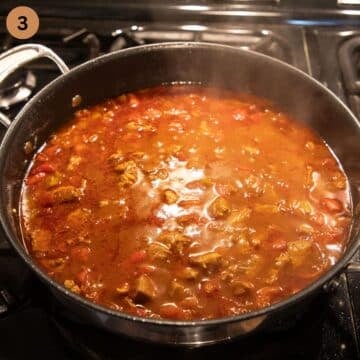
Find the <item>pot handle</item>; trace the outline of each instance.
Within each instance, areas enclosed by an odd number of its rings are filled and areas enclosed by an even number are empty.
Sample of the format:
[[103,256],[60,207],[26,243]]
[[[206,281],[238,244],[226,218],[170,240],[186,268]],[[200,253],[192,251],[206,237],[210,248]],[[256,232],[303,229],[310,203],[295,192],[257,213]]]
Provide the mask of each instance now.
[[[5,80],[8,76],[16,70],[20,68],[25,64],[30,62],[36,59],[45,57],[51,59],[58,67],[63,74],[69,71],[68,67],[58,55],[53,51],[47,47],[39,44],[24,44],[13,48],[1,54],[0,55],[0,83]],[[4,127],[9,127],[11,122],[4,114],[0,113],[0,122]]]

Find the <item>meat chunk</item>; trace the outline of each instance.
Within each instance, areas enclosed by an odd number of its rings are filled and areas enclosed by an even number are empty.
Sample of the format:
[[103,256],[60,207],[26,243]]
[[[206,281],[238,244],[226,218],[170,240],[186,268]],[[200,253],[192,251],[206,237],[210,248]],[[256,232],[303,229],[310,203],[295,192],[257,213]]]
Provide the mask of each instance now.
[[314,232],[314,228],[310,225],[306,223],[302,223],[296,230],[299,234],[304,235],[312,235]]
[[65,280],[64,282],[64,286],[68,289],[77,294],[81,293],[80,292],[80,287],[76,284],[74,280]]
[[61,178],[59,174],[57,173],[55,173],[47,176],[45,182],[47,188],[49,189],[54,187],[60,184]]
[[199,215],[195,213],[192,213],[188,214],[182,215],[176,218],[177,223],[181,226],[185,226],[184,227],[195,223],[196,225],[199,221]]
[[253,233],[250,236],[250,242],[252,246],[257,247],[261,246],[263,243],[267,238],[268,237],[266,233],[264,232],[258,232],[260,231]]
[[69,160],[68,167],[67,165],[67,170],[72,171],[76,169],[78,165],[80,165],[82,158],[80,156],[76,155],[72,155]]
[[185,267],[179,272],[178,276],[183,279],[188,280],[194,280],[198,277],[199,273],[199,271],[191,267]]
[[265,276],[264,281],[265,283],[270,285],[275,284],[279,277],[279,269],[270,269],[267,275]]
[[157,242],[156,242],[149,244],[149,245],[147,249],[147,255],[148,253],[150,259],[152,260],[165,261],[169,258],[170,254],[170,252],[169,248],[165,245]]
[[128,283],[126,282],[124,283],[120,286],[116,288],[116,293],[121,296],[127,295],[129,293],[130,289],[130,287]]
[[183,236],[173,243],[173,244],[171,248],[172,252],[179,255],[183,255],[186,248],[190,245],[191,241],[189,237]]
[[120,178],[119,185],[122,187],[128,187],[132,185],[137,181],[138,175],[138,171],[136,163],[132,160],[131,160],[120,163],[114,167],[116,168],[114,168],[116,172],[120,173]]
[[163,194],[163,199],[166,204],[175,204],[179,197],[177,193],[174,191],[170,189],[166,189]]
[[179,240],[181,240],[184,236],[181,232],[177,231],[163,231],[160,235],[158,239],[160,242],[168,246],[169,247],[174,243]]
[[249,277],[254,277],[258,275],[264,265],[265,261],[265,257],[255,253],[256,254],[251,254],[247,260],[245,266],[243,267],[247,270],[245,270],[245,274]]
[[136,164],[134,160],[129,160],[120,163],[115,166],[114,169],[115,170],[120,173],[123,173],[129,170],[130,169],[136,168]]
[[251,209],[247,207],[241,208],[243,209],[233,211],[229,217],[228,221],[229,221],[230,224],[235,225],[241,224],[242,222],[250,217],[251,213]]
[[205,292],[205,295],[209,295],[212,296],[219,292],[220,288],[220,282],[216,280],[212,279],[214,280],[207,280],[202,282],[201,285],[201,289],[204,294]]
[[236,296],[241,296],[247,293],[253,289],[255,288],[254,284],[248,281],[236,279],[234,279],[231,283],[232,293]]
[[141,303],[151,300],[156,297],[157,293],[157,289],[155,284],[151,278],[147,275],[146,274],[142,275],[138,278],[137,279],[135,283],[135,301]]
[[183,254],[184,251],[187,246],[190,245],[191,239],[180,232],[178,231],[166,231],[161,234],[158,239],[159,241],[167,246],[175,253],[179,254]]
[[288,252],[283,252],[285,253],[281,253],[278,257],[275,258],[275,264],[277,267],[281,267],[285,266],[285,265],[290,263],[291,260],[290,259]]
[[161,180],[165,180],[168,176],[169,175],[167,170],[165,169],[160,168],[160,169],[153,170],[149,172],[149,179],[152,181],[160,179]]
[[331,185],[337,190],[342,190],[346,189],[346,179],[344,175],[339,171],[336,171],[332,177],[331,180]]
[[210,205],[208,211],[210,216],[216,219],[225,217],[229,214],[231,210],[230,205],[226,199],[222,197],[219,197],[213,201]]
[[82,190],[73,186],[61,186],[52,191],[51,191],[49,203],[53,205],[65,203],[69,202],[78,201],[82,194]]
[[173,298],[178,300],[183,298],[185,293],[185,287],[177,281],[175,280],[173,280],[170,285],[169,290],[169,295]]
[[314,210],[313,211],[313,207],[309,201],[305,200],[296,200],[291,203],[291,207],[297,214],[302,215],[304,216],[313,214]]
[[54,272],[58,272],[62,271],[64,267],[68,260],[68,258],[66,255],[65,257],[51,258],[52,259],[42,258],[41,261],[40,261],[43,266],[49,270]]
[[91,211],[87,209],[83,209],[79,208],[71,212],[67,217],[67,223],[70,227],[79,229],[85,227],[90,217],[91,213]]
[[146,157],[147,155],[146,156],[145,152],[141,151],[136,151],[134,152],[128,153],[128,157],[131,159],[136,160],[140,160]]
[[124,160],[124,155],[122,151],[118,150],[117,152],[111,155],[108,159],[108,161],[111,167],[115,170],[116,170],[116,167],[121,164]]
[[32,250],[36,252],[45,252],[49,250],[51,245],[51,232],[46,230],[41,229],[37,229],[32,232],[31,236],[31,240]]
[[191,262],[206,269],[210,267],[215,267],[220,265],[220,260],[221,262],[222,257],[219,253],[215,252],[208,252],[203,254],[190,256],[190,258]]
[[218,181],[215,186],[215,188],[217,192],[220,196],[225,196],[225,197],[234,195],[238,190],[237,186],[231,181]]
[[288,253],[291,263],[295,266],[300,266],[310,254],[311,252],[312,246],[312,242],[307,240],[296,240],[288,243]]

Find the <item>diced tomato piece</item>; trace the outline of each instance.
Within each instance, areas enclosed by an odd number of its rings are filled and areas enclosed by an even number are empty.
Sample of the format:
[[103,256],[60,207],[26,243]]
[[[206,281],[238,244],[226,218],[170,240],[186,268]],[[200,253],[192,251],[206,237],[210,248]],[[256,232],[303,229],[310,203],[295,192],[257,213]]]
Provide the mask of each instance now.
[[286,239],[284,235],[281,231],[276,230],[272,230],[267,238],[267,239],[264,245],[268,248],[274,250],[283,251],[287,249],[287,243]]
[[341,202],[337,199],[329,198],[322,198],[320,201],[321,206],[326,210],[331,213],[335,213],[340,212],[343,210],[343,206]]
[[66,253],[66,252],[68,248],[68,246],[66,242],[64,241],[62,242],[58,244],[57,243],[56,250],[57,251],[58,251],[62,253]]
[[165,217],[163,213],[162,213],[160,208],[157,206],[155,206],[151,211],[151,212],[147,220],[150,224],[158,227],[162,227],[163,223],[164,225]]
[[36,156],[36,160],[40,162],[45,162],[49,160],[48,156],[44,153],[40,153]]
[[160,315],[165,318],[176,319],[181,319],[182,317],[182,311],[177,305],[173,304],[162,304],[160,308]]
[[34,175],[30,175],[32,176],[27,177],[26,182],[27,185],[34,185],[38,183],[44,178],[46,174],[43,172],[39,172],[41,173],[37,173]]
[[136,252],[132,253],[129,259],[131,263],[138,263],[143,262],[146,258],[146,252],[144,250],[140,250],[138,251],[134,251]]
[[178,151],[175,155],[178,160],[182,161],[186,161],[188,159],[188,155],[184,152],[186,151]]
[[55,171],[55,167],[52,164],[48,163],[43,163],[36,167],[31,171],[32,174],[45,173],[53,173]]
[[53,205],[54,204],[54,200],[52,194],[49,192],[43,192],[45,193],[41,193],[38,199],[38,204],[43,207],[48,207]]
[[156,214],[151,214],[148,218],[148,222],[152,225],[154,225],[158,227],[161,227],[163,224],[165,220],[166,219],[159,218],[161,217],[156,216]]
[[81,186],[83,179],[83,177],[79,174],[74,174],[76,175],[69,176],[68,179],[70,184],[74,186],[79,187]]
[[84,263],[88,262],[90,253],[90,248],[86,246],[77,246],[72,249],[71,250],[71,257],[76,261],[80,261],[78,262]]

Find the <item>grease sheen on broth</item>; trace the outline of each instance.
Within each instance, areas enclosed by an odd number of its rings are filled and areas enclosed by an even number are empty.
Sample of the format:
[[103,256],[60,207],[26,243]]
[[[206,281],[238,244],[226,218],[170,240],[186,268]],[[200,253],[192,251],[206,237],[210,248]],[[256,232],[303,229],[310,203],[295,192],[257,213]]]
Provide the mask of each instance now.
[[245,313],[267,306],[291,295],[306,287],[336,262],[345,248],[351,216],[349,191],[345,175],[324,142],[308,128],[275,109],[264,100],[225,90],[186,85],[171,85],[125,94],[93,107],[77,111],[72,119],[56,132],[35,156],[24,182],[21,203],[23,232],[29,252],[39,266],[53,278],[74,292],[92,301],[117,310],[140,316],[184,320],[217,318]]

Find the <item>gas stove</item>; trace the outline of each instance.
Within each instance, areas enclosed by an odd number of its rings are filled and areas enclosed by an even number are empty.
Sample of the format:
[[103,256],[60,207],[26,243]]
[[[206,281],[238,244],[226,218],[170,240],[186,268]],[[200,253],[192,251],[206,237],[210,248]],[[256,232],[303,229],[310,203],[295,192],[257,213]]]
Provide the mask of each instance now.
[[[260,52],[288,63],[304,71],[324,84],[341,98],[360,119],[360,7],[352,0],[317,1],[317,8],[311,6],[311,1],[276,0],[212,2],[200,1],[196,4],[190,1],[148,2],[137,1],[121,3],[110,1],[106,4],[94,1],[74,1],[68,5],[58,2],[33,1],[41,22],[40,31],[29,42],[41,43],[51,48],[71,67],[108,52],[149,43],[176,41],[194,41],[220,43]],[[184,349],[145,344],[107,334],[99,330],[73,323],[63,317],[42,284],[31,275],[2,238],[0,240],[0,358],[13,359],[48,357],[54,359],[113,359],[121,357],[126,359],[170,356],[177,359],[201,359],[216,355],[230,357],[240,356],[244,359],[360,359],[360,255],[356,255],[350,265],[313,302],[303,317],[271,332],[201,349]],[[0,87],[0,122],[5,123],[11,120],[31,96],[58,75],[58,70],[46,59],[30,64],[17,72]],[[25,42],[13,39],[2,25],[0,29],[0,52]],[[12,4],[5,2],[0,5],[1,25]]]

